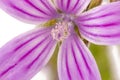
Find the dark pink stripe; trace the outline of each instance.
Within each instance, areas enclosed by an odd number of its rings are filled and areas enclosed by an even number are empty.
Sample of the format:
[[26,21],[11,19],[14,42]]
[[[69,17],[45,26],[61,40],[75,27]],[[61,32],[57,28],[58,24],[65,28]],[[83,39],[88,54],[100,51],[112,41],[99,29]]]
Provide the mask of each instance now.
[[[59,69],[61,73],[57,74],[61,76],[60,77],[63,77],[60,75],[64,75],[64,70],[62,69],[64,65],[61,65],[65,62],[63,61],[65,57],[64,55],[66,54],[66,50],[63,50],[67,48],[63,45],[63,44],[61,46],[61,53],[58,54],[58,57],[60,57],[60,59],[58,59],[58,63],[60,62],[60,64],[58,64],[58,68]],[[64,46],[65,48],[62,47]],[[66,75],[65,74],[65,76],[66,76]],[[64,78],[62,78],[62,79],[63,79]]]
[[30,50],[25,53],[19,60],[18,62],[22,61],[24,59],[29,55],[32,54],[30,53],[39,47],[39,46],[47,40],[48,36],[46,37],[36,45]]
[[46,15],[49,15],[50,17],[50,15],[42,10],[36,6],[30,1],[29,0],[25,0],[26,4],[27,3],[34,8],[42,13]]
[[[89,64],[86,59],[83,51],[80,46],[81,44],[81,43],[77,41],[79,41],[77,37],[76,39],[74,39],[75,42],[78,49],[79,49],[79,53],[80,52],[82,57],[87,69],[88,69],[88,71],[91,75],[92,72],[90,67]],[[86,54],[87,54],[87,53],[86,52]]]
[[[68,58],[69,60],[68,56],[69,52],[68,54],[68,47],[66,46],[67,47],[65,51],[66,51],[65,56],[65,61],[67,73],[69,80],[72,80],[72,77],[70,73],[69,63],[67,62],[69,62]],[[66,45],[67,45],[67,44],[66,43]]]
[[[51,13],[55,14],[55,10],[53,10],[53,9],[49,3],[46,4],[44,0],[39,0],[46,8],[47,9],[50,11],[51,11]],[[49,6],[48,7],[48,5],[49,5]]]
[[[99,10],[93,12],[89,12],[89,11],[84,12],[82,17],[91,16],[94,14],[101,13],[99,12],[105,11],[105,8],[101,8],[101,10],[99,7]],[[85,15],[84,16],[84,14],[85,14]]]
[[[52,41],[51,40],[46,44],[46,46],[43,48],[42,51],[39,53],[39,55],[25,68],[30,69],[35,64],[35,62],[37,62],[39,60],[40,56],[42,56],[43,54],[45,55],[45,53],[44,53],[46,49],[48,49],[49,46]],[[42,60],[41,62],[43,62]],[[48,55],[50,55],[48,54]],[[48,50],[49,51],[49,50]],[[47,55],[47,54],[46,54]]]
[[42,18],[44,17],[37,16],[29,13],[19,8],[14,5],[11,5],[11,7],[20,12],[26,15],[28,15],[34,18],[39,18],[37,19]]
[[58,0],[61,2],[61,6],[63,9],[65,5],[63,5],[63,0]]
[[[76,54],[79,54],[74,52],[76,51],[74,51],[72,43],[71,42],[71,47],[73,56],[75,61],[76,66],[80,76],[81,76],[81,80],[85,80],[82,73],[81,72],[80,67],[79,67],[77,58]],[[74,47],[75,47],[75,46],[74,45]]]
[[[15,52],[23,46],[31,41],[44,34],[45,36],[45,32],[41,33],[42,32],[38,32],[40,33],[34,36],[28,40],[24,42],[14,49],[13,51],[15,51]],[[30,36],[30,35],[26,37],[23,38],[26,38]],[[48,35],[48,34],[47,33],[47,35]]]
[[97,34],[96,32],[96,34],[89,32],[86,31],[82,29],[81,32],[88,34],[86,35],[91,35],[97,37],[97,36],[100,37],[112,38],[119,37],[120,35],[120,33],[112,34],[107,34],[105,35],[101,34]]
[[[34,32],[35,34],[37,34],[37,35],[34,36],[30,38],[30,39],[24,42],[22,42],[22,44],[16,46],[16,48],[10,51],[10,52],[6,53],[5,58],[9,58],[9,57],[12,57],[15,54],[16,51],[18,51],[20,48],[23,47],[25,44],[28,44],[31,41],[38,37],[38,36],[43,35],[43,33],[45,33],[46,31],[43,32],[41,33],[41,32],[38,32],[39,34],[38,34]],[[20,40],[23,40],[31,35],[30,34],[26,35],[26,37],[24,37],[24,39],[20,39]],[[18,44],[20,41],[16,41],[16,44]],[[4,61],[4,59],[0,61],[0,62],[3,62]],[[11,54],[13,54],[11,55]],[[39,30],[40,31],[40,30]],[[31,34],[32,35],[32,34]],[[9,55],[8,54],[9,54]]]
[[[96,27],[105,28],[105,27],[118,26],[120,25],[120,22],[112,22],[110,23],[99,24],[95,24],[91,25],[93,24],[89,24],[79,23],[79,24],[84,27],[94,27],[92,28]],[[115,27],[113,27],[113,28],[114,28]]]
[[91,16],[87,16],[87,15],[83,17],[82,15],[79,20],[82,21],[87,21],[97,19],[108,17],[112,17],[110,16],[115,15],[119,13],[113,12],[109,13],[102,15],[90,17],[93,15],[95,14],[92,14]]
[[69,9],[71,0],[67,0],[67,5],[66,10],[68,10]]
[[9,67],[9,68],[2,72],[1,76],[2,76],[8,73],[8,71],[9,71],[14,68],[14,67],[18,65],[19,62],[24,60],[28,55],[30,55],[31,52],[39,46],[42,42],[46,40],[47,37],[45,38],[38,44],[33,48],[26,53],[24,54],[26,55],[24,55],[13,65]]
[[77,6],[80,0],[77,0],[77,1],[71,11],[75,10],[75,9]]
[[13,67],[17,65],[15,64],[11,66],[2,72],[0,73],[0,77],[1,77],[11,70],[13,68],[15,68]]
[[[49,49],[47,53],[46,51],[47,54],[45,56],[43,60],[40,61],[42,62],[49,57],[48,52],[50,54],[51,49],[52,49],[55,44],[54,40],[53,42],[52,40],[51,43],[49,47],[47,48]],[[41,64],[40,62],[38,65],[38,68]],[[39,58],[40,58],[40,57],[39,56]]]
[[[32,35],[33,37],[31,37],[32,38],[37,35],[41,36],[40,35],[43,35],[44,33],[48,32],[50,29],[48,28],[48,29],[36,29],[36,30],[35,29],[32,30],[32,29],[30,33],[28,32],[28,34],[18,40],[16,40],[16,43],[19,43],[21,40],[24,41],[24,39],[26,39],[27,37],[30,37]],[[33,30],[35,30],[33,31]],[[33,36],[33,35],[35,35]]]

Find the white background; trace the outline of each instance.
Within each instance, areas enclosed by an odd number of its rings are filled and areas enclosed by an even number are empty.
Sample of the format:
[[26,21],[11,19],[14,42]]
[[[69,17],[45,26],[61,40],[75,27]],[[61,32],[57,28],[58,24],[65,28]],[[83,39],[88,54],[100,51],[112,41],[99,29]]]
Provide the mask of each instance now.
[[[35,25],[27,24],[17,20],[10,16],[0,9],[0,48],[2,46],[7,42],[16,36],[20,34],[29,30],[30,30],[35,27]],[[51,79],[47,76],[50,76],[50,73],[43,73],[46,72],[43,68],[43,70],[35,76],[32,80],[54,80],[52,79]],[[108,0],[103,0],[106,1]]]
[[[22,33],[27,31],[30,30],[35,27],[35,25],[27,24],[15,19],[16,18],[14,18],[10,16],[0,9],[0,47],[1,47],[7,42],[16,36],[17,36]],[[50,75],[50,73],[44,73],[46,72],[44,68],[43,70],[36,75],[32,80],[50,80],[46,78],[48,78],[48,75]]]

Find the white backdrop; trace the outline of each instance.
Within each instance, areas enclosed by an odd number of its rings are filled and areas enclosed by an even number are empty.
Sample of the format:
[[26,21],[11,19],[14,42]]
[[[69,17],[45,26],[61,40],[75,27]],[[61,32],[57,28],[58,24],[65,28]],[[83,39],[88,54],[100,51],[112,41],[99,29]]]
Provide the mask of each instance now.
[[[10,16],[0,9],[0,47],[1,47],[7,42],[16,36],[17,36],[22,33],[27,31],[30,30],[35,27],[35,25],[27,24],[26,24],[22,22],[17,20]],[[43,73],[46,72],[44,69],[36,75],[32,80],[50,80],[46,78],[48,77],[48,75],[47,77],[48,73],[47,74]]]
[[[35,25],[27,24],[26,24],[22,22],[17,20],[10,16],[0,9],[0,47],[5,44],[5,43],[13,38],[18,35],[29,30],[30,30],[35,27]],[[47,73],[47,74],[43,72],[47,72],[43,69],[42,71],[35,76],[32,80],[53,80],[49,78],[50,74],[51,73]],[[109,1],[107,0],[102,0],[105,1],[106,4],[106,1]],[[49,71],[51,72],[50,69]]]

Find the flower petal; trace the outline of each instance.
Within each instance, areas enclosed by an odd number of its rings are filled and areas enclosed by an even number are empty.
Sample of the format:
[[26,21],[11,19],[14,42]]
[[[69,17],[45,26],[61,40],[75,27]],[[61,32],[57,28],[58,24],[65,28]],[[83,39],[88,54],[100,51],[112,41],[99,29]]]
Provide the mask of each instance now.
[[52,1],[50,0],[1,0],[0,3],[0,7],[4,10],[9,14],[16,18],[25,22],[39,24],[41,22],[47,21],[57,17],[57,13],[54,7],[53,6]]
[[100,6],[93,9],[89,11],[82,14],[81,15],[76,21],[79,26],[80,31],[83,37],[92,42],[93,43],[97,44],[106,45],[120,44],[120,1],[116,2],[114,2],[109,4]]
[[36,29],[29,32],[19,36],[9,42],[4,46],[0,49],[0,80],[29,80],[44,66],[45,66],[51,57],[55,48],[56,44],[56,41],[53,40],[50,34],[50,29]]
[[60,11],[61,9],[61,11],[66,13],[69,14],[79,14],[84,10],[86,9],[91,0],[54,0],[56,5]]
[[93,57],[88,49],[85,45],[78,37],[79,36],[74,35],[68,38],[68,39],[64,41],[60,49],[58,57],[58,72],[60,80],[101,80],[101,79],[96,63]]

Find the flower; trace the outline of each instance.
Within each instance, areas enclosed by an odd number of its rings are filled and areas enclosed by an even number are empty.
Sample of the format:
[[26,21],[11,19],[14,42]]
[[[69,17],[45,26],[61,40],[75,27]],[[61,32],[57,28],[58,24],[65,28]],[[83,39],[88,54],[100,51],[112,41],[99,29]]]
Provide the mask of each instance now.
[[118,1],[120,0],[110,0],[110,2]]
[[[120,43],[120,2],[114,2],[106,5],[102,5],[94,8],[90,10],[86,11],[85,10],[89,4],[91,0],[37,0],[1,0],[0,3],[0,7],[9,14],[14,17],[24,22],[30,23],[33,24],[39,24],[53,21],[52,25],[48,27],[39,27],[18,36],[3,46],[0,50],[0,80],[29,80],[47,64],[53,54],[55,48],[57,44],[57,43],[61,43],[58,55],[58,60],[57,64],[58,70],[59,80],[101,80],[100,74],[98,68],[94,59],[91,53],[82,40],[83,38],[93,43],[103,45],[111,45]],[[77,33],[77,29],[79,29],[79,34]]]

